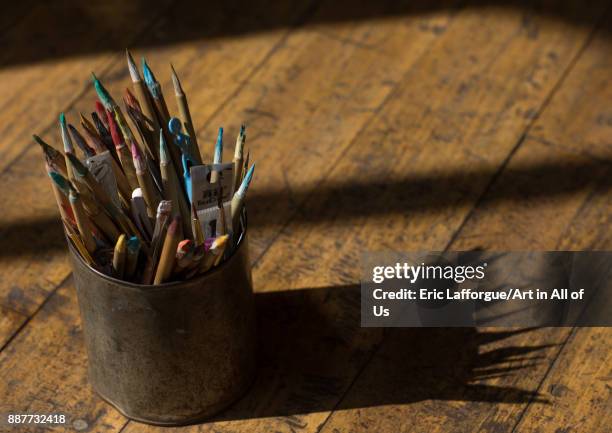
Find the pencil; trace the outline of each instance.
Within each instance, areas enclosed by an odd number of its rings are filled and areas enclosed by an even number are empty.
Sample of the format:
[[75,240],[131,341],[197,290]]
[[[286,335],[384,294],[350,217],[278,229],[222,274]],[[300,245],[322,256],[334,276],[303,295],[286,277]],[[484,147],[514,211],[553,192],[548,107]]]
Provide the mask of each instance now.
[[175,93],[175,97],[179,111],[180,117],[187,133],[191,139],[192,153],[193,156],[197,165],[202,164],[202,159],[197,141],[197,139],[186,96],[183,90],[177,74],[172,64],[171,65],[171,73],[172,81]]
[[84,137],[80,133],[72,124],[68,124],[68,128],[73,140],[81,150],[84,154],[86,158],[91,158],[89,157],[95,156],[96,152],[95,149],[91,148],[87,143]]
[[88,252],[93,253],[96,249],[96,244],[92,234],[92,226],[86,214],[79,194],[72,186],[69,193],[69,200],[71,205],[78,229],[81,239]]
[[[95,199],[90,195],[90,191],[84,189],[81,183],[82,191],[79,191],[67,180],[57,172],[49,172],[49,175],[54,183],[66,196],[70,197],[72,188],[79,194],[79,200],[85,212],[86,220],[94,224],[89,228],[100,240],[102,235],[112,242],[114,242],[120,234],[116,226],[106,213],[102,212]],[[94,230],[94,227],[100,230]],[[77,224],[78,227],[78,219]]]
[[151,242],[151,253],[147,260],[142,280],[142,284],[151,284],[153,279],[158,259],[163,243],[167,224],[171,217],[172,209],[172,203],[167,200],[161,200],[157,210],[156,219]]
[[103,144],[101,139],[93,124],[80,112],[80,123],[85,133],[84,137],[89,146],[94,149],[96,154],[101,153],[108,150],[104,144]]
[[217,205],[218,211],[218,216],[216,229],[217,233],[215,233],[219,236],[227,234],[227,226],[225,213],[223,201],[223,190],[221,186],[221,182],[219,182],[219,192]]
[[75,177],[82,183],[86,185],[90,189],[94,196],[102,205],[104,209],[110,216],[118,226],[122,228],[126,233],[137,234],[130,220],[123,212],[123,210],[117,207],[107,192],[91,173],[88,168],[84,165],[73,155],[68,155],[69,159],[72,166]]
[[112,263],[113,270],[115,277],[119,279],[123,279],[125,271],[126,263],[127,248],[126,241],[126,234],[121,234],[116,243],[114,249]]
[[192,214],[191,225],[194,241],[196,246],[203,245],[205,240],[195,206],[192,202],[191,206]]
[[203,273],[207,271],[218,264],[223,256],[229,237],[228,235],[224,235],[215,239],[212,244],[210,248],[205,255],[200,269],[200,273]]
[[[214,151],[214,155],[213,162],[215,164],[222,164],[223,142],[223,129],[224,128],[220,127],[218,133]],[[210,179],[211,183],[216,183],[220,174],[217,170],[213,170]]]
[[87,250],[78,234],[73,227],[67,224],[64,224],[66,234],[73,243],[75,247],[87,264],[93,267],[95,266],[95,262],[88,250]]
[[164,199],[172,201],[173,205],[173,216],[180,216],[184,234],[191,233],[191,225],[189,208],[185,197],[179,183],[178,177],[171,159],[162,130],[160,130],[160,152],[160,168],[162,180],[163,193]]
[[126,55],[130,77],[132,82],[133,88],[137,98],[141,104],[141,106],[143,113],[153,124],[153,131],[159,130],[159,123],[147,91],[141,77],[137,66],[128,50],[126,50]]
[[68,179],[72,182],[74,178],[68,159],[66,155],[74,152],[74,147],[70,136],[67,128],[66,121],[64,113],[61,113],[59,117],[60,127],[61,136],[64,148],[64,153],[66,160],[66,170]]
[[126,249],[127,253],[125,263],[125,274],[126,278],[131,279],[134,277],[136,270],[138,262],[138,258],[140,249],[140,241],[137,236],[133,236],[128,239]]
[[245,176],[240,186],[236,192],[235,192],[231,202],[231,209],[232,229],[235,234],[239,234],[240,222],[240,217],[247,191],[253,176],[255,164],[253,164]]
[[63,175],[67,177],[67,170],[65,157],[57,150],[53,147],[48,144],[37,135],[33,135],[32,137],[41,147],[47,160],[51,166],[59,171]]
[[175,259],[175,264],[172,273],[176,275],[181,273],[186,270],[191,263],[193,257],[194,251],[195,246],[193,240],[187,239],[182,241],[178,243]]
[[[92,119],[101,141],[106,148],[111,154],[115,160],[119,163],[119,159],[116,150],[110,131],[100,118],[97,112],[93,111],[91,114]],[[100,107],[104,116],[103,119],[107,122],[107,114],[102,105],[98,100],[95,105]]]
[[156,188],[153,183],[152,179],[142,155],[141,155],[140,151],[133,141],[131,147],[133,162],[138,182],[142,191],[147,207],[147,213],[149,217],[154,218],[160,199]]
[[107,118],[113,142],[119,158],[120,163],[129,185],[132,190],[139,187],[137,178],[131,155],[127,147],[118,125],[112,113],[107,111]]
[[154,284],[160,284],[168,280],[171,274],[174,265],[177,248],[181,238],[181,226],[179,218],[175,216],[168,227],[164,241],[156,273],[155,272]]
[[159,117],[160,123],[162,125],[167,125],[170,116],[162,91],[161,86],[155,77],[145,58],[143,56],[142,61],[143,74],[145,83],[153,102],[153,104]]
[[236,142],[233,163],[234,161],[234,172],[233,187],[232,192],[237,191],[239,187],[242,180],[242,172],[244,159],[243,158],[243,152],[244,146],[246,139],[246,125],[242,124]]
[[61,218],[65,224],[69,224],[76,225],[70,204],[67,197],[60,190],[53,178],[51,174],[55,173],[52,168],[48,161],[45,161],[46,170],[52,181],[51,183],[53,192],[57,203]]

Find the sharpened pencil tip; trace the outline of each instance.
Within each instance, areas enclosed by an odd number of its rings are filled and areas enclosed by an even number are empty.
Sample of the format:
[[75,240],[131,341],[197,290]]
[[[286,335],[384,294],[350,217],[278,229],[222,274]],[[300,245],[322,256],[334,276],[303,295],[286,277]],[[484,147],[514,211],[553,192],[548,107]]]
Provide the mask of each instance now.
[[102,84],[94,75],[94,87],[100,101],[103,105],[106,110],[112,110],[115,104],[112,98],[105,87]]
[[147,85],[150,85],[155,83],[156,81],[155,77],[146,60],[145,57],[142,57],[142,64],[144,79]]
[[141,81],[140,72],[139,74],[138,68],[131,54],[127,48],[126,50],[126,55],[129,73],[131,79],[133,83],[137,83]]
[[254,171],[255,165],[255,163],[253,163],[250,168],[247,172],[240,186],[236,192],[235,194],[241,196],[245,196],[252,179]]
[[165,164],[169,163],[169,159],[168,150],[165,141],[162,128],[161,130],[160,128],[160,136],[159,140],[160,144],[160,162],[161,164]]
[[171,76],[174,89],[176,95],[180,96],[184,93],[179,79],[177,74],[172,64],[173,63],[170,64],[171,70]]
[[48,174],[52,180],[60,189],[65,195],[69,195],[71,188],[70,182],[60,174],[54,171],[49,171]]
[[61,114],[60,112],[59,119],[60,123],[65,126],[66,124],[65,114],[62,112]]

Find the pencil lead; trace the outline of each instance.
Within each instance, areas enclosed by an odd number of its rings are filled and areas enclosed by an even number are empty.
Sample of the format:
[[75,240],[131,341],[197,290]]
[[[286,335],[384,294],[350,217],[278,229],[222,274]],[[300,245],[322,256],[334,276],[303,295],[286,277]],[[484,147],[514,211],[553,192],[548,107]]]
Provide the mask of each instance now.
[[73,154],[67,154],[67,156],[74,170],[79,176],[83,177],[87,175],[88,170],[78,158]]
[[133,83],[137,83],[141,81],[141,79],[139,71],[137,66],[131,54],[127,48],[126,50],[126,55],[127,61],[130,77]]
[[59,117],[61,136],[64,147],[65,153],[70,153],[74,152],[74,147],[70,136],[67,128],[65,114],[62,112]]
[[222,162],[223,142],[223,127],[220,127],[218,133],[217,139],[215,147],[214,156],[213,162],[216,164],[220,164]]
[[184,94],[180,81],[176,72],[172,64],[170,64],[171,70],[171,76],[175,94],[179,96]]

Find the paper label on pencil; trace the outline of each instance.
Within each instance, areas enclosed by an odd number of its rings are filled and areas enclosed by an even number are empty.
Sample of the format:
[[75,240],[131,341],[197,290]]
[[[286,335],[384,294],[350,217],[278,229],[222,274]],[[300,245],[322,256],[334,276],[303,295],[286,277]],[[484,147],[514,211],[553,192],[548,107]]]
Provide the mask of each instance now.
[[200,165],[191,167],[192,197],[193,202],[197,211],[213,207],[216,210],[219,197],[219,183],[210,184],[210,173],[214,170],[219,171],[219,180],[223,194],[222,201],[224,202],[231,200],[233,183],[233,176],[234,164],[232,162],[223,164],[212,164]]
[[112,167],[111,157],[110,153],[107,151],[91,157],[86,160],[86,165],[92,174],[109,196],[114,204],[119,208],[121,206],[118,195],[118,188],[116,179]]
[[[204,237],[206,239],[217,237],[221,235],[222,231],[219,222],[219,216],[218,207],[214,206],[197,212]],[[224,202],[224,209],[226,226],[224,233],[229,233],[231,229],[231,201]]]

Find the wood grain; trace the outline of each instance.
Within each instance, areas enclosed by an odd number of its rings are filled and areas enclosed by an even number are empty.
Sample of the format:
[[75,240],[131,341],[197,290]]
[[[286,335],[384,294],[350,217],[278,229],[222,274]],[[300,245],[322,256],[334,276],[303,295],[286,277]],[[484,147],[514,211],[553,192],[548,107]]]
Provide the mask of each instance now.
[[[210,155],[217,126],[225,126],[227,161],[239,123],[248,122],[248,143],[258,167],[249,202],[254,275],[262,339],[259,376],[250,392],[234,406],[210,422],[180,429],[163,429],[128,421],[94,395],[88,385],[78,309],[64,253],[65,248],[38,148],[17,145],[35,129],[57,144],[54,111],[66,110],[73,119],[78,111],[90,112],[94,95],[82,70],[100,69],[103,80],[116,96],[129,83],[122,53],[97,52],[34,65],[8,55],[14,66],[0,70],[2,91],[21,103],[0,105],[0,113],[8,120],[0,129],[0,174],[6,205],[0,222],[0,345],[11,337],[29,315],[37,312],[0,354],[0,411],[65,412],[71,416],[70,425],[53,431],[74,431],[75,420],[90,431],[132,433],[166,431],[213,432],[503,431],[532,429],[547,419],[546,429],[603,427],[610,402],[601,397],[609,383],[609,332],[595,329],[573,334],[571,330],[411,329],[387,332],[359,327],[359,263],[362,250],[416,250],[450,248],[609,248],[612,201],[610,196],[609,45],[605,31],[590,41],[591,24],[605,8],[605,1],[583,5],[567,1],[568,10],[587,27],[554,18],[554,11],[489,7],[471,3],[462,8],[371,2],[304,1],[293,5],[270,1],[263,10],[248,9],[231,17],[224,10],[196,8],[186,16],[182,7],[170,8],[161,20],[143,19],[144,36],[129,32],[117,36],[120,43],[131,37],[156,49],[136,50],[135,54],[146,54],[166,90],[169,105],[174,109],[166,66],[169,59],[178,70],[188,95],[204,155]],[[217,37],[220,25],[237,34],[254,19],[259,29],[280,21],[301,25],[233,37]],[[553,413],[550,402],[596,413],[597,421]],[[12,40],[49,10],[38,5],[9,36]],[[374,18],[360,21],[334,20],[348,7],[363,8],[352,13]],[[27,112],[32,112],[14,132],[7,125]],[[588,350],[595,354],[590,362],[579,364],[579,356]],[[167,44],[169,32],[182,33],[177,43]],[[568,369],[581,371],[570,379]],[[65,52],[79,53],[79,45]]]
[[0,348],[3,348],[10,338],[21,326],[25,322],[27,318],[26,316],[22,314],[3,306],[0,306]]
[[[91,71],[104,72],[116,57],[117,53],[103,53],[91,56],[80,56],[59,61],[20,63],[20,57],[25,53],[35,58],[39,55],[44,58],[50,50],[60,57],[64,51],[70,52],[80,46],[96,45],[107,39],[124,46],[129,46],[136,37],[149,26],[161,11],[168,7],[169,0],[156,3],[154,7],[143,8],[139,2],[108,2],[104,5],[93,2],[70,4],[37,3],[24,18],[8,29],[3,38],[6,48],[0,56],[0,64],[14,64],[0,70],[0,87],[3,97],[0,107],[0,114],[3,119],[0,144],[0,172],[2,172],[20,156],[24,150],[32,146],[31,134],[57,120],[59,112],[67,109],[89,84]],[[121,7],[122,12],[111,19],[104,19],[113,9]],[[112,28],[104,28],[105,23],[112,23]],[[134,19],[137,13],[141,19]]]
[[[303,319],[288,329],[302,330],[296,333],[305,336],[301,350],[305,355],[297,359],[300,369],[294,364],[271,365],[271,371],[261,373],[265,379],[260,383],[262,388],[269,383],[266,378],[278,376],[279,386],[266,391],[269,399],[279,402],[273,405],[274,411],[269,413],[268,405],[261,403],[267,399],[262,395],[254,394],[249,404],[256,404],[262,417],[268,412],[268,421],[262,423],[259,428],[266,432],[272,422],[289,429],[294,421],[296,409],[292,409],[292,401],[314,399],[310,394],[318,396],[328,395],[316,405],[322,409],[321,420],[330,411],[370,352],[372,342],[379,339],[374,337],[365,338],[359,328],[354,315],[358,312],[353,288],[349,296],[315,295],[315,299],[329,299],[329,305],[321,301],[312,308],[317,315],[317,309],[323,309],[322,320]],[[386,57],[359,47],[336,42],[329,46],[330,39],[311,31],[297,34],[292,42],[298,46],[302,43],[307,47],[293,54],[293,49],[278,49],[285,61],[276,60],[265,68],[273,86],[276,75],[280,77],[278,87],[282,89],[283,81],[287,79],[283,72],[289,59],[307,64],[315,58],[309,49],[320,55],[324,50],[334,48],[328,55],[325,65],[337,74],[345,74],[348,68],[357,68],[359,61],[367,61],[373,66],[354,76],[347,91],[355,91],[364,85],[368,77],[375,71],[381,75],[381,81],[402,76],[404,68],[409,67],[426,47],[428,42],[438,37],[435,33],[421,30],[418,23],[415,19],[403,32],[396,32],[395,26],[389,25],[385,29],[391,35],[395,32],[398,37],[411,37],[419,48],[415,53],[398,59],[397,67],[391,68],[381,63]],[[286,341],[271,346],[273,354],[267,356],[272,357],[277,351],[281,351],[281,359],[288,359],[295,354],[296,346],[288,339],[289,335],[278,337]],[[361,100],[375,106],[389,91],[389,83],[379,88],[367,89]],[[353,63],[340,62],[338,66],[332,61],[337,54],[344,55],[348,60],[349,55],[358,56]],[[327,360],[330,342],[346,340],[347,344],[339,344],[335,355]],[[196,107],[199,103],[211,103],[206,94],[201,97],[196,93],[190,99]],[[280,90],[274,93],[283,103],[288,104],[296,97],[296,93],[285,97]],[[331,324],[326,328],[317,328],[322,333],[312,332],[312,324],[321,324],[323,319]],[[334,392],[330,394],[330,388],[316,384],[329,379],[336,383],[333,388]],[[318,97],[329,106],[337,102],[328,98],[329,94],[323,93]],[[243,41],[247,53],[250,44],[260,44],[258,39],[248,39]],[[364,122],[371,114],[366,110],[364,114],[360,114],[358,120]],[[315,87],[322,76],[316,75],[309,83]],[[286,380],[293,385],[283,392],[281,387]],[[313,368],[302,360],[318,360],[313,365],[321,368]],[[277,419],[278,410],[287,415],[287,419]],[[346,310],[347,319],[339,322],[338,317]],[[112,89],[119,84],[110,79],[108,86]],[[364,32],[364,28],[357,28],[354,32],[357,37],[362,37],[358,32]],[[31,350],[23,345],[18,351],[25,353]],[[335,92],[334,86],[324,88],[325,92]],[[55,382],[55,378],[48,378],[54,386],[63,386]],[[32,325],[33,332],[44,332],[36,326]],[[271,329],[279,328],[279,322],[275,321]],[[321,348],[311,354],[307,351],[317,347]],[[198,75],[189,77],[197,83]],[[242,64],[237,64],[238,71],[244,69]],[[224,76],[231,77],[225,69]],[[357,133],[347,128],[347,133]],[[228,88],[229,84],[225,82],[223,87]],[[431,18],[439,21],[439,17],[435,16]],[[280,316],[277,312],[270,317]],[[245,426],[250,432],[252,427]],[[352,367],[346,365],[346,359]],[[90,392],[86,388],[82,392]],[[350,301],[352,305],[346,306]],[[255,137],[250,137],[251,142]]]
[[[324,428],[322,432],[395,431],[512,431],[520,420],[516,431],[573,431],[562,429],[578,427],[576,431],[591,431],[588,426],[596,427],[610,405],[602,390],[607,380],[606,350],[601,347],[592,362],[581,361],[602,374],[580,374],[572,385],[577,394],[553,396],[541,382],[547,383],[569,377],[567,362],[576,362],[596,344],[604,346],[612,334],[607,329],[580,330],[581,337],[569,338],[571,328],[545,328],[521,333],[495,343],[497,348],[490,350],[491,343],[477,346],[471,360],[467,360],[470,344],[463,339],[460,350],[448,355],[442,352],[450,345],[443,336],[436,339],[422,337],[426,330],[412,330],[414,340],[422,338],[437,356],[423,360],[418,350],[413,370],[398,347],[406,346],[401,337],[408,331],[395,332],[387,339]],[[565,235],[567,226],[575,220],[576,208],[589,213],[582,203],[588,203],[596,184],[605,182],[605,166],[600,160],[593,162],[591,143],[604,142],[609,133],[604,127],[594,125],[602,110],[606,111],[608,88],[596,76],[606,76],[607,46],[596,38],[587,48],[533,126],[508,164],[450,245],[451,250],[482,248],[491,250],[576,249],[590,248],[588,241],[592,231],[606,230],[599,217],[606,212],[599,203],[593,203],[597,210],[594,218],[581,224],[582,232],[575,228],[571,238]],[[362,409],[357,413],[341,409],[353,406],[378,384],[380,393],[394,392],[412,404]],[[577,398],[584,405],[572,422],[558,407],[571,405]],[[496,353],[492,376],[486,374],[492,370],[479,357]],[[424,376],[423,370],[435,368],[435,375],[431,382],[411,379]],[[586,110],[580,117],[590,120],[579,127],[573,122],[575,111]],[[542,162],[557,167],[549,173],[524,167],[540,167]],[[571,130],[583,129],[585,134],[569,136],[564,131],[565,124]],[[545,132],[554,130],[556,138],[565,137],[552,145]],[[444,361],[454,356],[461,361],[451,362],[445,377]],[[584,414],[594,411],[595,415],[586,422]],[[599,158],[606,154],[599,146]],[[538,134],[537,138],[531,136],[531,130]],[[588,166],[588,171],[578,168]]]
[[[4,396],[0,401],[0,413],[64,413],[70,418],[64,429],[60,426],[52,431],[75,431],[74,424],[78,419],[81,426],[83,421],[90,430],[95,425],[94,432],[115,432],[126,420],[114,410],[110,408],[92,392],[87,381],[87,361],[84,349],[82,330],[80,326],[75,292],[69,282],[60,288],[44,307],[0,354],[0,370],[4,380],[0,381],[0,395]],[[49,431],[42,428],[33,431]]]
[[526,411],[515,431],[528,431],[536,433],[553,432],[604,432],[609,430],[611,424],[612,402],[609,391],[612,384],[612,362],[610,348],[612,341],[612,333],[609,328],[576,328],[540,388],[540,393],[548,404],[532,404]]
[[[0,217],[0,255],[3,259],[0,263],[0,302],[27,315],[34,311],[55,287],[69,275],[70,271],[65,252],[65,245],[56,207],[44,167],[41,152],[28,135],[28,144],[20,158],[0,175],[0,179],[7,192],[3,197],[7,209]],[[191,90],[196,107],[204,120],[240,87],[242,83],[283,37],[283,31],[245,39],[214,43],[214,50],[207,41],[189,45],[182,49],[176,47],[160,50],[148,57],[152,67],[158,66],[158,76],[167,92],[168,104],[174,108],[168,71],[168,59],[173,60],[176,70],[189,72],[184,77],[186,91]],[[53,92],[70,104],[51,111],[65,110],[70,122],[76,122],[79,112],[88,113],[93,110],[93,102],[96,97],[88,78],[79,67],[78,71],[66,70],[62,72],[72,79],[79,76],[83,78],[79,83],[80,96],[73,102],[69,102],[74,89],[64,86],[54,87]],[[123,52],[113,54],[111,64],[98,75],[118,100],[130,82]],[[51,144],[62,149],[55,118],[50,125],[45,117],[44,123],[29,123],[27,134],[37,132]],[[154,34],[161,35],[170,28],[175,28],[180,17],[178,9],[175,14],[168,14],[156,25]],[[205,17],[205,11],[199,11],[202,25],[217,17]],[[226,62],[227,66],[222,69],[206,66]],[[228,26],[241,24],[228,17]],[[205,82],[197,92],[193,91],[200,82]],[[236,61],[229,62],[230,55],[237,55]],[[42,105],[41,109],[49,110],[49,105]],[[301,11],[297,9],[291,13],[297,14]]]

